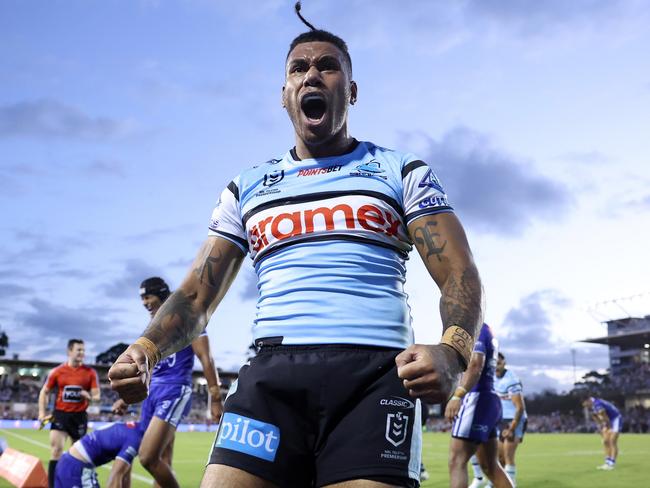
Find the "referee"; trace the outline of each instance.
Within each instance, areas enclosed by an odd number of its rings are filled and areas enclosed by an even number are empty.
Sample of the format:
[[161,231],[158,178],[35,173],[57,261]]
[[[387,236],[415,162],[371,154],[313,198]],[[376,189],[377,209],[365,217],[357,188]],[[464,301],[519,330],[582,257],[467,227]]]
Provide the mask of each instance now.
[[[94,369],[83,364],[85,349],[83,339],[69,339],[67,350],[68,358],[66,362],[58,366],[51,371],[39,395],[39,420],[42,425],[51,420],[50,440],[51,458],[48,467],[49,488],[54,486],[56,465],[63,453],[66,439],[69,435],[73,442],[78,440],[87,432],[87,415],[86,411],[90,401],[96,402],[100,401],[100,392],[97,374]],[[56,387],[57,391],[54,411],[51,416],[46,413],[50,392]]]

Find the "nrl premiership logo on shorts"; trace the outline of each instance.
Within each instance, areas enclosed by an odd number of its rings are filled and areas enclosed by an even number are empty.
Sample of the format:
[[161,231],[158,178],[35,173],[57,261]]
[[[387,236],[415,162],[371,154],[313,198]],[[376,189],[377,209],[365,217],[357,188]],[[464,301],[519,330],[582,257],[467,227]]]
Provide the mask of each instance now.
[[393,446],[397,447],[404,443],[407,437],[408,427],[408,421],[409,417],[400,412],[393,414],[387,414],[385,437]]

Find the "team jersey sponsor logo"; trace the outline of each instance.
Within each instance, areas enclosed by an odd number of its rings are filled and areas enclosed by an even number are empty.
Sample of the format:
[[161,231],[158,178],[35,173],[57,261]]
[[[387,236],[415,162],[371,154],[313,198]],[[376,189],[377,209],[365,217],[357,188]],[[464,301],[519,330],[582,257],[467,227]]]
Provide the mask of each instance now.
[[270,210],[249,229],[249,241],[253,252],[259,252],[271,244],[285,239],[317,233],[336,231],[361,229],[392,237],[398,237],[401,221],[393,212],[380,206],[361,202],[357,205],[344,203],[321,204],[314,202],[315,208],[302,208],[291,212],[271,213],[275,208]]
[[280,431],[278,427],[274,425],[233,413],[225,413],[222,418],[215,446],[240,452],[269,461],[274,461],[280,441]]
[[77,385],[66,385],[63,389],[62,396],[61,398],[63,402],[78,403],[82,402],[82,397],[81,395],[82,387]]
[[404,443],[407,437],[408,429],[408,416],[400,412],[387,415],[385,437],[393,446],[397,447],[403,443]]
[[277,170],[270,173],[264,174],[263,186],[272,186],[280,182],[284,177],[284,170]]
[[415,404],[410,400],[399,397],[384,398],[380,400],[379,404],[383,406],[406,408],[410,409],[415,407]]
[[374,159],[366,163],[356,166],[356,170],[351,171],[349,175],[353,176],[372,177],[376,176],[387,180],[387,176],[381,174],[386,172],[381,167],[381,163],[380,163]]
[[439,196],[429,197],[422,200],[419,204],[419,208],[422,209],[433,207],[445,207],[449,205],[447,198]]
[[425,187],[434,188],[444,194],[444,191],[439,180],[437,178],[433,171],[429,168],[423,177],[418,186],[421,188]]
[[299,177],[312,176],[326,174],[334,172],[337,172],[341,170],[343,166],[341,165],[331,165],[331,166],[319,168],[303,169],[299,170],[297,176]]

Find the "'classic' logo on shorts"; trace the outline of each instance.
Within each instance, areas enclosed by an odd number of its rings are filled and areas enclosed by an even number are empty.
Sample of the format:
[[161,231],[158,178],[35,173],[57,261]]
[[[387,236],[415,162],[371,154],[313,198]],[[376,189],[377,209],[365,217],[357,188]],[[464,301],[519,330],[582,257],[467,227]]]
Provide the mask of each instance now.
[[273,461],[279,446],[280,436],[280,431],[277,426],[236,414],[232,413],[224,413],[217,438],[216,446],[240,452],[269,461]]
[[410,409],[415,407],[415,404],[411,401],[407,399],[395,396],[388,399],[385,398],[380,400],[379,404],[383,406],[388,406],[395,407],[406,408]]
[[385,438],[394,446],[397,447],[402,444],[406,440],[408,428],[408,416],[404,415],[400,412],[393,414],[388,414],[387,417]]

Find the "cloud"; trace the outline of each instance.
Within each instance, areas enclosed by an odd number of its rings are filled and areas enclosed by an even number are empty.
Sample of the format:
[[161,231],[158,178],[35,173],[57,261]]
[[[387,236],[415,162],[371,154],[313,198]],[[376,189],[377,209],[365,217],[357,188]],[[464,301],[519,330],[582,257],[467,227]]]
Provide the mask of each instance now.
[[93,117],[86,114],[77,108],[51,99],[41,99],[32,101],[24,101],[8,105],[0,106],[0,138],[11,136],[66,138],[89,140],[105,139],[127,135],[134,129],[132,122],[114,120],[107,117]]
[[554,290],[541,290],[533,293],[521,299],[519,305],[511,309],[506,315],[503,325],[509,345],[518,348],[522,348],[546,351],[556,345],[552,339],[553,314],[558,310],[565,309],[571,305],[571,301],[560,293]]
[[13,239],[11,239],[11,244],[21,246],[21,248],[11,252],[5,251],[0,259],[0,265],[4,265],[11,266],[18,262],[31,263],[31,269],[36,269],[33,263],[46,261],[49,268],[55,266],[60,265],[60,259],[77,249],[83,249],[88,247],[87,241],[80,237],[76,236],[55,236],[49,235],[47,239],[43,239],[43,235],[31,231],[17,230],[13,232]]
[[31,310],[26,312],[16,313],[15,320],[17,325],[10,334],[11,351],[20,353],[24,357],[37,357],[41,359],[58,359],[65,354],[65,346],[70,338],[81,338],[88,343],[89,356],[102,351],[122,338],[126,332],[125,328],[109,316],[114,310],[108,310],[104,307],[92,307],[70,308],[39,299],[33,299],[28,302]]
[[429,145],[425,152],[425,159],[435,170],[463,222],[477,231],[505,236],[520,236],[535,220],[556,219],[571,205],[570,191],[564,184],[537,173],[529,164],[494,147],[486,135],[470,129],[460,127],[449,131],[439,141],[429,138]]
[[[568,298],[556,290],[541,290],[523,297],[518,305],[510,310],[506,315],[501,333],[498,337],[500,351],[505,355],[508,365],[513,368],[527,385],[528,391],[539,391],[546,388],[557,389],[561,386],[569,389],[573,373],[574,359],[578,370],[591,369],[599,369],[607,367],[607,356],[602,354],[605,348],[599,345],[566,342],[556,335],[554,327],[564,311],[569,310],[573,304]],[[562,385],[554,375],[548,375],[552,371],[556,373],[560,372],[565,379]]]
[[145,279],[154,276],[159,276],[166,280],[171,288],[172,284],[164,276],[161,270],[139,260],[128,260],[125,265],[124,273],[119,277],[109,283],[99,287],[100,291],[110,298],[122,298],[137,299],[139,296],[139,287],[141,282]]
[[10,301],[30,293],[33,291],[29,288],[19,285],[11,283],[0,283],[0,301]]

